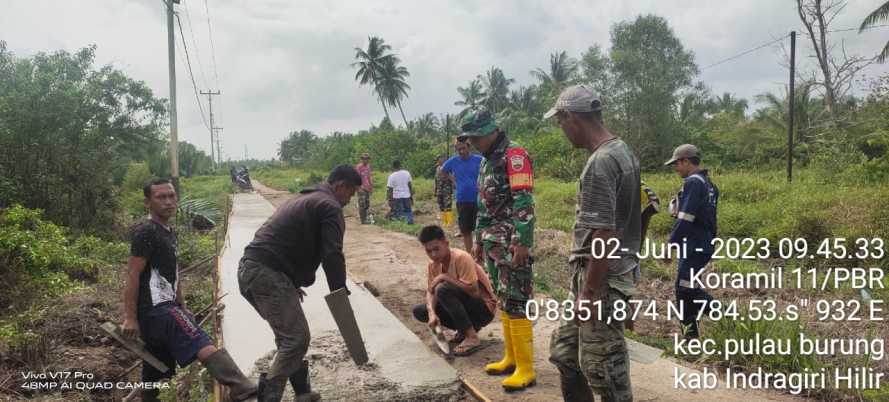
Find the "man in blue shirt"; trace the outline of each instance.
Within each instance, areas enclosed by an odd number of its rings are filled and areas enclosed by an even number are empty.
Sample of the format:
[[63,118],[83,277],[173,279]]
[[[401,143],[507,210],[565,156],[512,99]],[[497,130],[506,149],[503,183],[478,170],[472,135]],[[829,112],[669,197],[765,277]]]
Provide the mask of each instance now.
[[456,182],[456,197],[458,217],[458,224],[463,240],[466,252],[472,251],[473,243],[473,232],[475,228],[478,210],[477,202],[478,186],[478,176],[481,162],[483,158],[479,155],[470,153],[468,143],[456,141],[455,146],[457,155],[447,160],[442,167],[442,171],[453,176]]
[[689,144],[683,144],[676,148],[671,159],[664,164],[670,166],[684,179],[682,188],[677,196],[670,204],[670,213],[676,220],[670,236],[669,243],[684,244],[687,251],[678,261],[678,273],[675,287],[677,302],[683,307],[681,320],[686,340],[699,337],[698,323],[696,319],[701,308],[705,305],[708,309],[713,299],[705,290],[694,286],[690,279],[692,272],[697,272],[704,269],[711,258],[714,251],[712,241],[717,235],[717,208],[719,189],[710,181],[707,170],[701,167],[701,154],[696,146]]

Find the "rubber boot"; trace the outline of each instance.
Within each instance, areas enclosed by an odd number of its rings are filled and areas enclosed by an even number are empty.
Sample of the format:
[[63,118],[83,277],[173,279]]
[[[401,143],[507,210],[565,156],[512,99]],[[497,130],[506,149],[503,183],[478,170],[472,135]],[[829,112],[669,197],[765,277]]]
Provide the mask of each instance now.
[[270,381],[267,376],[267,373],[260,373],[257,396],[257,402],[280,402],[282,398],[287,382],[287,378],[281,378]]
[[233,401],[242,401],[256,394],[258,387],[246,378],[225,349],[220,349],[205,359],[202,363],[207,369],[210,374],[221,384],[227,386],[230,390],[229,394]]
[[293,374],[289,378],[290,383],[293,388],[296,402],[314,402],[322,400],[320,394],[311,390],[308,365],[308,360],[303,360],[302,366]]
[[513,349],[516,363],[516,369],[512,375],[503,380],[502,385],[505,390],[510,391],[521,390],[527,387],[533,386],[536,382],[536,374],[534,368],[533,329],[533,325],[531,321],[525,318],[520,318],[516,319],[510,319]]
[[513,349],[513,340],[511,332],[511,319],[507,313],[501,310],[501,320],[503,327],[504,355],[503,359],[498,362],[489,364],[485,366],[486,373],[490,375],[499,375],[511,373],[515,368],[515,359]]

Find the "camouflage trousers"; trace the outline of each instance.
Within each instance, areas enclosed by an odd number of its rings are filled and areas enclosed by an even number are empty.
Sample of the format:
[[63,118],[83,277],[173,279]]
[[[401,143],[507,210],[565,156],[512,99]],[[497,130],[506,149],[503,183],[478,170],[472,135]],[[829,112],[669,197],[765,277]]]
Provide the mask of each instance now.
[[363,223],[368,223],[368,213],[370,205],[370,191],[360,190],[358,192],[358,201],[360,221]]
[[[602,320],[592,320],[579,326],[573,321],[564,320],[565,313],[561,314],[562,318],[559,326],[552,334],[550,346],[550,361],[558,367],[563,383],[578,385],[588,383],[591,389],[600,395],[605,402],[629,402],[633,401],[629,372],[629,362],[627,345],[623,335],[624,323],[613,318],[610,323],[603,318],[612,316],[614,302],[626,298],[620,291],[610,288],[602,301]],[[585,273],[585,262],[579,262],[576,267],[572,287],[572,297],[577,294],[582,287]],[[596,313],[596,308],[590,308]]]
[[512,260],[513,256],[509,249],[509,245],[505,243],[493,243],[482,239],[485,258],[485,267],[500,304],[500,308],[514,318],[526,318],[526,303],[533,298],[533,273],[532,269],[533,259],[529,256],[527,264],[517,267],[512,267]]
[[453,199],[451,192],[439,192],[436,196],[437,203],[440,211],[443,212],[452,210],[452,203],[453,205],[452,197]]

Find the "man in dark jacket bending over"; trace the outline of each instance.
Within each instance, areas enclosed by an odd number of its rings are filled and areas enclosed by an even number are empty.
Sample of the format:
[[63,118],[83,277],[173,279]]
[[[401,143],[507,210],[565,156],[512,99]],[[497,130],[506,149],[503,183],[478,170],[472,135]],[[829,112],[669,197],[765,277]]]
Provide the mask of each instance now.
[[313,285],[317,268],[322,265],[331,291],[346,287],[345,259],[342,250],[345,225],[342,207],[348,204],[362,182],[361,176],[352,166],[343,165],[335,168],[325,182],[316,187],[302,190],[299,196],[282,204],[256,233],[252,242],[247,246],[240,262],[238,274],[240,292],[269,324],[274,332],[277,353],[264,380],[260,379],[259,402],[280,401],[289,377],[296,394],[296,401],[312,401],[320,399],[320,394],[307,392],[298,385],[305,378],[307,369],[303,363],[310,339],[308,324],[300,304],[305,293],[301,288]]

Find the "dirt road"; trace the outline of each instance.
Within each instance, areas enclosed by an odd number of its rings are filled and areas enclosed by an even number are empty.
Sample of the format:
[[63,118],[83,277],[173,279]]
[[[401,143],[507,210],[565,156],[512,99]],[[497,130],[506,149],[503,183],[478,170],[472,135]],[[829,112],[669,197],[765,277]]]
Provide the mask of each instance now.
[[[406,234],[388,231],[374,225],[361,225],[354,216],[349,216],[351,208],[347,212],[347,228],[344,246],[349,275],[354,281],[367,283],[380,294],[376,297],[431,349],[437,350],[424,324],[413,319],[411,309],[416,304],[424,301],[425,269],[428,259],[416,239]],[[451,363],[464,379],[476,386],[492,401],[552,401],[561,399],[558,371],[547,359],[549,355],[549,336],[557,324],[546,320],[537,321],[534,328],[535,362],[538,377],[537,385],[524,391],[506,394],[500,386],[501,377],[487,376],[482,369],[485,364],[500,359],[502,351],[501,326],[498,319],[479,332],[482,342],[486,347],[469,357],[456,358]],[[631,379],[635,401],[694,402],[716,401],[727,402],[774,401],[794,401],[800,399],[772,392],[745,391],[720,389],[701,391],[675,389],[673,376],[674,368],[685,371],[691,370],[666,359],[660,359],[653,364],[647,365],[631,363]],[[254,180],[254,187],[276,207],[291,197],[289,193],[268,188]]]

